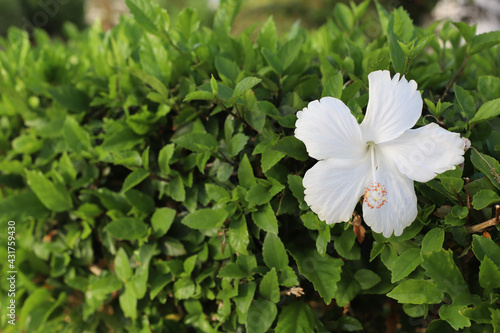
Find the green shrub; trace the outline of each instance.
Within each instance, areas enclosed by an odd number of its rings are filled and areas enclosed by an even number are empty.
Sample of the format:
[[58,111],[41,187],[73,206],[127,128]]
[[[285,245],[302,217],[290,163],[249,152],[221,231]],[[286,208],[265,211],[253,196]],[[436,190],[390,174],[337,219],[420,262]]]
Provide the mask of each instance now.
[[[500,31],[476,36],[473,28],[461,23],[444,23],[435,35],[436,24],[424,29],[414,26],[402,8],[389,13],[378,5],[377,16],[367,15],[368,1],[353,7],[339,4],[327,24],[312,32],[295,25],[286,35],[278,37],[271,18],[257,32],[255,26],[234,37],[230,32],[240,1],[223,0],[212,27],[200,26],[196,10],[184,9],[172,27],[167,12],[145,0],[127,0],[133,17],[126,17],[112,30],[104,33],[97,25],[82,33],[68,27],[66,44],[51,40],[45,32],[37,29],[32,46],[26,32],[11,28],[0,53],[0,134],[1,234],[9,237],[8,221],[15,221],[15,261],[9,257],[8,237],[1,237],[2,273],[17,270],[15,296],[9,296],[9,280],[2,278],[2,305],[16,300],[16,326],[9,325],[6,307],[2,306],[2,332],[243,332],[324,332],[353,331],[382,332],[397,328],[407,332],[427,328],[426,332],[499,331],[500,246],[494,207],[499,200],[500,148]],[[328,225],[318,219],[304,201],[302,176],[316,161],[308,157],[304,145],[293,136],[297,112],[322,95],[341,98],[360,122],[368,100],[367,74],[382,68],[401,73],[416,81],[426,102],[418,127],[431,121],[469,138],[474,148],[466,152],[464,165],[425,183],[416,183],[419,215],[400,237],[385,238],[367,228],[364,242],[358,242],[351,223]],[[490,220],[488,229],[479,224]]]

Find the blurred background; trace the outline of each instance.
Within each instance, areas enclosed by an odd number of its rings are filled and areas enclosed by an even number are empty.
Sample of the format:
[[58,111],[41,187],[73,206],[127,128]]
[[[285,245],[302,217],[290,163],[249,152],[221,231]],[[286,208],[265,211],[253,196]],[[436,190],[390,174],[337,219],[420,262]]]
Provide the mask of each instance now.
[[[60,35],[65,21],[70,21],[80,28],[84,28],[99,19],[104,29],[109,29],[117,23],[121,14],[128,11],[124,0],[0,0],[0,35],[5,35],[9,26],[16,26],[30,30],[36,27],[44,28],[52,35]],[[424,25],[436,20],[448,19],[478,24],[478,32],[500,30],[500,0],[378,0],[388,10],[402,5],[410,14],[415,23]],[[291,25],[299,19],[302,26],[312,28],[322,25],[332,14],[334,5],[338,2],[348,3],[349,0],[252,0],[243,2],[242,10],[236,21],[235,31],[241,30],[255,23],[263,23],[269,15],[273,15],[280,31],[288,30]],[[182,8],[189,7],[196,8],[204,23],[210,25],[220,0],[149,0],[155,1],[168,10],[173,19]],[[362,0],[351,0],[358,3]]]

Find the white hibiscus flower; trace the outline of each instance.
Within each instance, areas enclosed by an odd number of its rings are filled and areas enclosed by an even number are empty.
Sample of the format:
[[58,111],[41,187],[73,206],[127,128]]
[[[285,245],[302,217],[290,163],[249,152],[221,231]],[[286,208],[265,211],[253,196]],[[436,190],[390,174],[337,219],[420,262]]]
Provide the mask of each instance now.
[[397,236],[402,235],[403,229],[414,221],[417,215],[417,200],[414,190],[413,181],[426,182],[432,179],[438,174],[451,169],[463,162],[464,142],[457,133],[450,132],[433,123],[417,129],[411,129],[420,117],[422,108],[422,100],[415,81],[409,81],[397,74],[391,79],[389,71],[377,71],[369,74],[369,102],[364,120],[359,125],[346,105],[339,99],[328,97],[313,101],[305,108],[297,113],[295,136],[304,143],[310,156],[320,161],[304,175],[305,200],[319,218],[329,224],[349,221],[359,198],[363,195],[363,216],[366,223],[376,232],[388,237],[393,233]]

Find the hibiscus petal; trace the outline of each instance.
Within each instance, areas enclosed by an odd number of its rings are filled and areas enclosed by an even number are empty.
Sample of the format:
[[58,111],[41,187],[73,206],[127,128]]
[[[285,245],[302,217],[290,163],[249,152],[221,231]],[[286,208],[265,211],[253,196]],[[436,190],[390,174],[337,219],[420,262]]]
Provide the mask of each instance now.
[[436,175],[445,171],[454,169],[456,165],[463,163],[464,143],[459,134],[450,132],[442,128],[436,124],[433,123],[414,130],[409,130],[405,132],[399,137],[393,140],[378,145],[383,154],[391,159],[400,171],[408,177],[413,180],[421,182],[426,182],[434,178]]
[[372,192],[366,191],[363,206],[363,217],[366,224],[370,226],[372,230],[378,233],[382,233],[387,239],[393,233],[397,236],[401,235],[404,228],[410,225],[415,219],[417,215],[417,200],[414,189],[413,181],[401,173],[392,162],[382,155],[378,160],[378,168],[376,172],[376,181],[386,192],[380,195],[375,202],[367,196],[377,194]]
[[417,83],[412,80],[408,82],[405,78],[397,74],[391,79],[389,71],[376,71],[368,74],[369,84],[369,100],[365,118],[360,126],[365,142],[373,141],[375,143],[385,142],[393,139],[399,136],[405,131],[414,126],[421,114],[423,102],[420,93],[417,89]]
[[361,160],[329,159],[320,161],[307,171],[302,182],[305,188],[305,201],[318,216],[322,220],[329,224],[348,221],[352,216],[356,204],[364,191],[364,187],[369,183],[371,166],[367,155]]
[[304,142],[310,156],[319,160],[331,157],[343,159],[361,158],[366,153],[366,148],[362,140],[361,133],[359,125],[347,106],[343,102],[338,99],[330,97],[325,97],[320,100],[316,100],[309,103],[308,107],[297,113],[297,117],[295,135],[298,139]]

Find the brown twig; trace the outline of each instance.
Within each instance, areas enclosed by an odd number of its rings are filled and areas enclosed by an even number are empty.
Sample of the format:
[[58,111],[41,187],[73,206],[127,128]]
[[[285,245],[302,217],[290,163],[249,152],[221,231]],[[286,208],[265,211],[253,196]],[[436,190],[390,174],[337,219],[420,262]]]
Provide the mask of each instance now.
[[480,233],[487,229],[487,228],[498,225],[500,221],[500,205],[496,205],[495,208],[496,210],[495,217],[491,219],[481,223],[472,226],[466,227],[467,232],[472,234],[473,233]]

